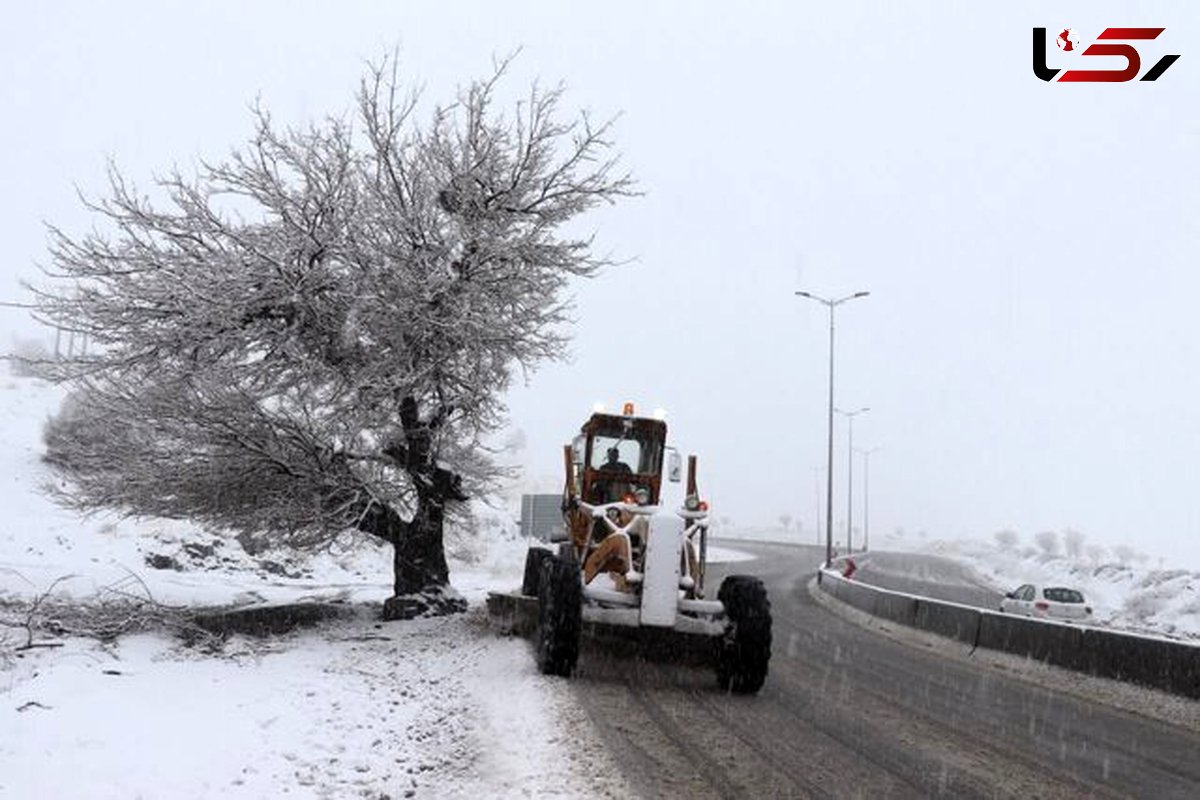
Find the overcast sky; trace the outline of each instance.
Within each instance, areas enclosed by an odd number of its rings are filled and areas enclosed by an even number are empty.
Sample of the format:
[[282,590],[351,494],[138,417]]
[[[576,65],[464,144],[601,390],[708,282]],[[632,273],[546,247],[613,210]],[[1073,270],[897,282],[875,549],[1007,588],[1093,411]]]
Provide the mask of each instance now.
[[[0,300],[25,300],[17,284],[45,254],[44,220],[78,233],[90,224],[74,192],[99,193],[108,157],[140,183],[172,165],[225,154],[251,134],[248,106],[257,96],[284,123],[348,111],[364,63],[398,45],[404,71],[436,101],[490,68],[492,57],[523,47],[508,85],[516,95],[534,78],[567,84],[569,102],[603,116],[621,113],[615,139],[646,195],[590,217],[599,247],[632,262],[579,286],[573,362],[545,367],[511,395],[512,422],[528,437],[523,461],[531,477],[558,477],[561,449],[598,401],[667,408],[675,442],[701,457],[701,484],[719,514],[744,524],[769,524],[788,512],[814,537],[826,451],[827,312],[794,291],[832,296],[871,291],[837,311],[837,405],[872,410],[855,421],[855,446],[880,449],[871,457],[870,526],[876,535],[899,527],[945,537],[982,536],[1013,527],[1027,543],[1039,530],[1073,528],[1101,545],[1123,544],[1200,569],[1200,315],[1195,314],[1200,248],[1200,7],[1191,3],[754,3],[363,3],[55,3],[9,8],[0,58],[0,199],[4,252]],[[1140,44],[1144,70],[1166,53],[1182,56],[1156,83],[1045,84],[1031,73],[1031,27],[1050,28],[1050,67],[1120,67],[1120,60],[1063,53],[1053,44],[1055,30],[1070,26],[1085,46],[1107,26],[1166,27],[1157,41]],[[835,530],[846,519],[846,426],[838,419],[835,458]],[[33,330],[19,311],[2,310],[7,340]],[[855,464],[855,524],[862,522],[862,460]]]

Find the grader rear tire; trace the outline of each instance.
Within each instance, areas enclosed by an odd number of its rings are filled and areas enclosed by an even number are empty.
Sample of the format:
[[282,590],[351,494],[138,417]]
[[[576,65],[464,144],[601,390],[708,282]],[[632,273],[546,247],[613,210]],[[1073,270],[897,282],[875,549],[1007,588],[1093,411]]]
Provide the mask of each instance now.
[[752,576],[737,575],[726,577],[719,590],[718,597],[725,607],[730,626],[721,645],[717,668],[718,684],[722,690],[740,694],[754,694],[760,690],[768,673],[772,636],[770,606],[765,587],[760,579]]
[[582,627],[582,606],[583,594],[580,571],[573,563],[556,557],[543,559],[539,583],[539,621],[536,640],[538,666],[541,673],[569,677],[577,664]]

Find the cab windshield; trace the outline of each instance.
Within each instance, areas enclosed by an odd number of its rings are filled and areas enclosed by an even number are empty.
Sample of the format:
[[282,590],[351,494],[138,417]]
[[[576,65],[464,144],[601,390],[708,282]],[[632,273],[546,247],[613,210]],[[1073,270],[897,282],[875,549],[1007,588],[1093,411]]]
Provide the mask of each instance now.
[[644,442],[634,438],[610,436],[599,434],[593,437],[590,467],[595,469],[646,474],[659,474],[661,466],[662,443],[654,441]]

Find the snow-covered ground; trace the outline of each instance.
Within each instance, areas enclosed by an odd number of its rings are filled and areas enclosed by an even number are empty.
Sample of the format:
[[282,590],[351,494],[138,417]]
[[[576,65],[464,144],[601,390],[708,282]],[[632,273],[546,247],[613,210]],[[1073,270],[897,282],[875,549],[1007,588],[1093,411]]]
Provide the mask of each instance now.
[[[1082,538],[1074,534],[1075,547],[1066,547],[1072,533],[1042,534],[1024,543],[1016,533],[998,534],[986,539],[941,539],[925,534],[894,532],[873,536],[876,550],[931,554],[953,559],[973,570],[969,583],[987,585],[1001,594],[1028,583],[1070,587],[1080,590],[1094,609],[1094,624],[1137,632],[1184,639],[1200,639],[1200,573],[1188,569],[1174,568],[1161,559],[1152,567],[1150,557],[1129,547],[1110,550],[1093,545],[1084,546]],[[736,530],[725,535],[748,540],[820,545],[812,531],[800,532],[765,527]],[[1045,546],[1052,546],[1055,552],[1050,554]],[[1069,556],[1068,549],[1078,551]]]
[[[526,643],[488,631],[480,602],[488,589],[515,586],[526,545],[493,513],[476,541],[456,543],[455,582],[475,608],[461,617],[380,624],[373,610],[389,592],[390,554],[369,540],[349,538],[311,559],[273,550],[249,555],[237,541],[193,525],[164,520],[123,520],[109,514],[83,518],[52,503],[38,488],[53,477],[40,461],[42,424],[61,398],[61,390],[35,380],[5,376],[0,383],[0,501],[5,509],[0,538],[0,603],[10,627],[0,627],[0,796],[17,798],[258,797],[399,797],[571,796],[590,786],[603,797],[627,793],[615,768],[581,725],[565,684],[536,674]],[[34,643],[58,645],[20,650],[30,636],[18,623],[28,603],[53,587],[46,605],[148,599],[172,607],[318,600],[347,602],[348,620],[265,640],[233,637],[217,652],[189,647],[167,633],[132,634],[111,642],[34,631]]]
[[[349,537],[311,558],[273,549],[249,555],[237,540],[191,524],[100,515],[83,518],[51,502],[39,488],[54,477],[41,461],[41,425],[57,407],[63,391],[36,380],[0,375],[0,622],[0,747],[0,798],[182,798],[627,797],[632,793],[572,698],[567,682],[537,674],[527,642],[497,634],[487,626],[483,603],[487,591],[518,586],[527,545],[505,514],[482,509],[479,531],[448,542],[453,583],[472,605],[467,615],[398,623],[378,622],[378,606],[389,593],[391,552],[368,539]],[[22,626],[31,603],[49,592],[35,618],[44,624],[71,606],[146,602],[188,608],[306,601],[345,602],[347,618],[267,639],[232,636],[219,649],[190,646],[164,631],[136,633],[107,642]],[[745,557],[735,551],[716,549],[714,560]],[[83,624],[62,618],[60,631]]]
[[1006,546],[997,541],[977,540],[939,541],[915,545],[911,541],[896,548],[945,556],[967,564],[998,591],[1007,592],[1026,582],[1079,589],[1094,608],[1094,623],[1137,632],[1200,640],[1200,573],[1182,569],[1155,568],[1084,556],[1051,555],[1034,547]]

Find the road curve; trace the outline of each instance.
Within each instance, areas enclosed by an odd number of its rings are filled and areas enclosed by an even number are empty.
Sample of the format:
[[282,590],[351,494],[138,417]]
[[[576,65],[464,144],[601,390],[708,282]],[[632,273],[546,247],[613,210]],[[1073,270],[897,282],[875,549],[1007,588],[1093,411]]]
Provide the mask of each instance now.
[[857,570],[854,579],[882,588],[993,610],[997,610],[1004,595],[987,584],[976,572],[958,561],[940,556],[885,552],[855,555]]
[[843,798],[1013,798],[1153,797],[1157,800],[1200,797],[1200,732],[1069,695],[889,638],[844,620],[813,600],[805,587],[821,554],[816,548],[737,543],[737,547],[761,556],[757,561],[714,566],[709,585],[715,588],[723,571],[758,574],[767,582],[774,613],[774,644],[770,675],[762,692],[754,697],[730,696],[717,691],[711,671],[612,656],[594,644],[585,643],[572,689],[635,787],[645,798]]

